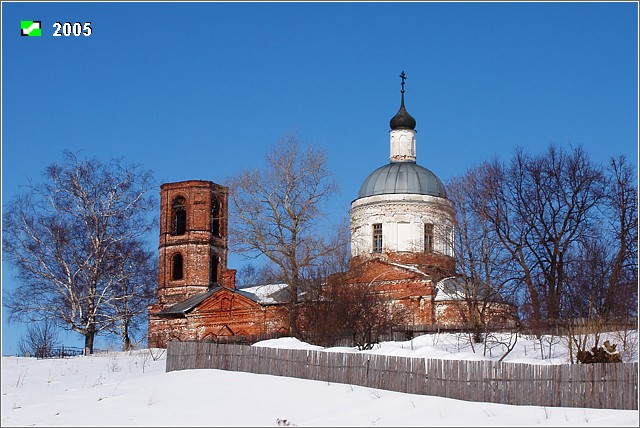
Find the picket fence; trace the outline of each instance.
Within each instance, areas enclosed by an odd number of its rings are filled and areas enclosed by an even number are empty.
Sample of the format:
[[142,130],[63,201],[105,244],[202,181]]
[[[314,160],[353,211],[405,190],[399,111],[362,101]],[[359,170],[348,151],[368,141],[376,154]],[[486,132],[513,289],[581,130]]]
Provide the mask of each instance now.
[[345,353],[308,350],[272,348],[198,341],[171,341],[167,348],[166,371],[193,369],[216,369],[283,376],[360,386],[416,394],[437,396],[472,401],[522,405],[638,410],[638,363],[546,365],[496,362],[492,361],[447,360],[357,353]]

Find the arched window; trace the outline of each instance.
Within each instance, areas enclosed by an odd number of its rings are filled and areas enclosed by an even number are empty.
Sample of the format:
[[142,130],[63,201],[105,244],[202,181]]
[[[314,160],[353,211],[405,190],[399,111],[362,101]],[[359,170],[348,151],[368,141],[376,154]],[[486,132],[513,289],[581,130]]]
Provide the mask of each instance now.
[[183,278],[183,258],[181,254],[180,253],[176,253],[172,258],[172,279],[175,280],[179,280]]
[[216,283],[218,283],[218,274],[219,260],[218,256],[214,253],[212,252],[210,257],[210,261],[209,268],[210,268],[209,275],[209,281],[210,285],[212,285]]
[[172,234],[177,235],[183,235],[186,231],[186,201],[184,197],[179,196],[174,199],[172,206]]
[[434,225],[432,224],[424,224],[424,252],[429,253],[435,252],[434,251]]
[[220,203],[217,199],[213,198],[211,204],[211,233],[216,236],[220,236]]

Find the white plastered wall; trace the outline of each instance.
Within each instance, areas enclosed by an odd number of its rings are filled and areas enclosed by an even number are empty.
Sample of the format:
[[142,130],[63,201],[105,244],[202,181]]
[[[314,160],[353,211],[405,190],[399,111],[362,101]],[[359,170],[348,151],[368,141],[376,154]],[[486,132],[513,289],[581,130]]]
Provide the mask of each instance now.
[[350,211],[351,243],[351,257],[373,255],[373,224],[381,223],[383,236],[383,251],[398,252],[424,252],[424,224],[434,224],[434,251],[452,256],[453,228],[454,211],[452,203],[446,199],[427,195],[405,194],[388,194],[371,196],[355,200]]

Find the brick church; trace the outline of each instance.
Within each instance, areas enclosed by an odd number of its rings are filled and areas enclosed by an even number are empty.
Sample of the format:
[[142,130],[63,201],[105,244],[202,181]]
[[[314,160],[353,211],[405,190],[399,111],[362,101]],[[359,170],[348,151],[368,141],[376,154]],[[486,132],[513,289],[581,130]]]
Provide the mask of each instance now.
[[[440,179],[430,170],[416,163],[416,121],[406,110],[404,100],[404,76],[403,72],[400,109],[390,122],[390,153],[389,162],[374,170],[364,181],[350,211],[351,255],[349,271],[331,275],[329,281],[345,285],[366,283],[392,302],[409,310],[415,330],[438,327],[443,329],[462,327],[465,321],[464,279],[456,273],[453,252],[455,210]],[[176,183],[166,183],[161,186],[159,261],[157,300],[149,309],[148,347],[165,347],[169,340],[214,340],[222,336],[249,336],[285,333],[289,330],[286,306],[286,284],[268,284],[243,288],[235,287],[235,270],[227,268],[228,188],[209,181],[190,180]],[[499,326],[513,326],[517,320],[515,308],[494,292],[487,321]]]

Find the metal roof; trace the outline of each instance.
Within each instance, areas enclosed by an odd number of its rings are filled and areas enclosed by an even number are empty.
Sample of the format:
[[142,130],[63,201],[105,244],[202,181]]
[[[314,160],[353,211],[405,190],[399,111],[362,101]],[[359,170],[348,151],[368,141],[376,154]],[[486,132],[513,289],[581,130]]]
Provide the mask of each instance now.
[[206,299],[222,288],[219,286],[215,286],[208,290],[208,291],[197,294],[187,299],[172,306],[157,313],[156,315],[183,315],[191,311]]
[[[250,299],[263,306],[286,303],[288,295],[288,290],[282,286],[287,284],[276,284],[269,289],[270,293],[268,294],[257,292],[253,289],[248,290],[236,289],[227,289],[232,292],[236,293]],[[204,292],[200,293],[159,312],[155,315],[183,315],[194,309],[209,297],[225,287],[217,285]],[[262,289],[269,286],[261,286]]]
[[446,191],[444,186],[440,179],[431,171],[413,162],[393,162],[377,169],[370,174],[364,181],[360,189],[357,199],[375,195],[388,194],[420,194],[446,198]]

